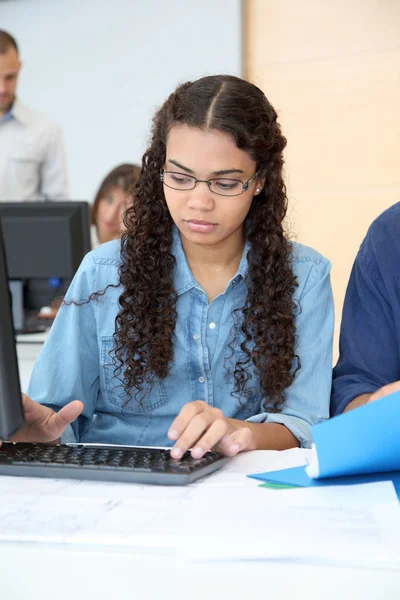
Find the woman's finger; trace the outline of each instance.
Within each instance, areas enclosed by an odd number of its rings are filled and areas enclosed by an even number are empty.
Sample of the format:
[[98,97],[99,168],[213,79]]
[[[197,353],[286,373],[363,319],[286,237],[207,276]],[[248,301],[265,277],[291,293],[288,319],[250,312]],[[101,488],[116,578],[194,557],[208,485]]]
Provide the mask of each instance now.
[[207,452],[216,446],[227,434],[230,428],[229,424],[225,418],[219,418],[221,419],[214,420],[204,435],[200,438],[192,449],[191,453],[194,458],[200,458]]
[[171,425],[168,432],[168,438],[171,440],[178,440],[189,424],[196,415],[201,413],[210,407],[203,401],[192,401],[184,405],[180,412]]
[[56,413],[53,413],[46,423],[41,427],[44,435],[50,441],[60,438],[64,432],[66,427],[76,419],[81,413],[83,409],[83,403],[79,400],[73,400]]
[[51,439],[55,439],[61,437],[67,426],[75,420],[82,412],[84,406],[81,401],[76,400],[69,403],[58,412],[53,414],[46,425],[46,432]]
[[207,411],[202,411],[201,413],[195,414],[177,440],[174,446],[171,450],[171,454],[173,458],[179,459],[189,448],[193,447],[206,430],[210,427],[215,418],[211,410]]
[[249,448],[251,444],[252,440],[252,433],[249,428],[243,427],[235,431],[224,436],[220,440],[216,445],[214,449],[222,453],[227,456],[233,456]]

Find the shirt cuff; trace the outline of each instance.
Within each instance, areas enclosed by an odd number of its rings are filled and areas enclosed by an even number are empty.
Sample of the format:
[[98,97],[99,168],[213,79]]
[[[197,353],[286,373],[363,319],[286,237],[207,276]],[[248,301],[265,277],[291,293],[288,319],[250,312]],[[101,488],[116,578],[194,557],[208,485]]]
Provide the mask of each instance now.
[[260,413],[245,420],[254,423],[275,423],[284,425],[296,438],[299,442],[302,448],[311,448],[312,441],[311,426],[308,422],[298,417],[281,413]]

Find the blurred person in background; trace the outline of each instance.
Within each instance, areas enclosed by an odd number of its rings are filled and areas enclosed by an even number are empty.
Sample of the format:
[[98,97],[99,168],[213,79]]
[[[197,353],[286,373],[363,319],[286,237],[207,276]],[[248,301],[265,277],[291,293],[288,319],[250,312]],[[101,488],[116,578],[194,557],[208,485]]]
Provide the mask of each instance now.
[[0,201],[60,200],[69,198],[67,171],[64,148],[60,127],[46,117],[24,106],[16,95],[16,91],[21,64],[18,47],[14,38],[7,32],[0,30]]
[[136,183],[139,177],[141,169],[138,165],[128,163],[119,165],[109,172],[101,183],[94,200],[92,211],[92,247],[94,248],[101,244],[120,237],[125,229],[123,222],[123,217],[124,213],[132,201],[131,189]]
[[[139,177],[141,169],[138,165],[128,163],[119,165],[109,172],[101,183],[96,195],[91,211],[91,239],[92,249],[103,243],[119,238],[125,230],[123,222],[123,217],[126,210],[131,204],[133,196],[131,192]],[[45,312],[37,314],[37,317],[49,321],[53,321],[63,301],[63,296],[57,296],[50,306],[46,308]]]
[[[103,243],[119,238],[125,230],[123,222],[123,217],[126,210],[132,203],[132,199],[131,188],[133,188],[139,177],[141,169],[138,165],[128,163],[119,165],[109,172],[101,183],[96,195],[91,211],[91,239],[92,249]],[[50,306],[42,313],[38,313],[37,317],[49,321],[53,321],[63,301],[63,296],[57,296]]]

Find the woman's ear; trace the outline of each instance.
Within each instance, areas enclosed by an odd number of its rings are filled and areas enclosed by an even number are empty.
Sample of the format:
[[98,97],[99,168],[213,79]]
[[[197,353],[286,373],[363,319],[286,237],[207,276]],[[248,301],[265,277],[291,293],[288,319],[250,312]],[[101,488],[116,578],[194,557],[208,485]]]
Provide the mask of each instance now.
[[261,178],[263,179],[258,179],[256,183],[255,194],[253,195],[258,195],[262,190],[264,188],[265,182],[265,178]]

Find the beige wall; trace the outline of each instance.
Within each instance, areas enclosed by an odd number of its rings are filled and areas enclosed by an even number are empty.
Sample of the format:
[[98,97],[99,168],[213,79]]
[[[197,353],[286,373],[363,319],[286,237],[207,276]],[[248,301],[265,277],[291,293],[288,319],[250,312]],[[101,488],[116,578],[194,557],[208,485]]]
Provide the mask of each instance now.
[[246,78],[261,87],[278,112],[284,133],[287,137],[286,166],[290,206],[290,221],[297,240],[314,247],[333,262],[332,279],[336,309],[336,330],[335,353],[344,293],[353,260],[370,223],[380,212],[400,199],[400,0],[246,0],[244,4],[244,65]]

